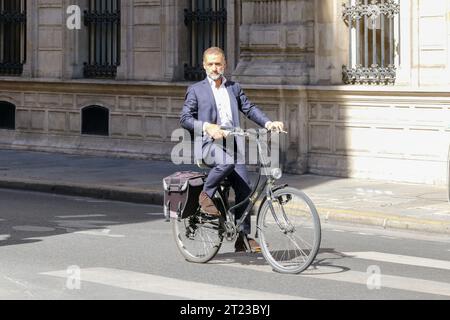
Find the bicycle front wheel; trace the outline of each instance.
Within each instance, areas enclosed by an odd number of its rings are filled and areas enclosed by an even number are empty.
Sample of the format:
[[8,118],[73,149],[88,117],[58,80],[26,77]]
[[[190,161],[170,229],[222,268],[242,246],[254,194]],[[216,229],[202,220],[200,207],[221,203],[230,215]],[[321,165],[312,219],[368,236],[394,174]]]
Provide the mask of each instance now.
[[172,228],[176,244],[181,253],[187,261],[198,263],[205,263],[211,260],[216,255],[222,244],[223,236],[219,231],[219,220],[211,220],[205,217],[197,210],[197,213],[185,219],[172,219]]
[[275,201],[265,201],[260,213],[257,226],[259,231],[262,252],[265,258],[276,271],[283,273],[296,274],[301,272],[308,268],[315,258],[319,250],[321,239],[321,231],[320,220],[316,209],[312,201],[302,191],[292,188],[284,188],[274,192],[274,197]]

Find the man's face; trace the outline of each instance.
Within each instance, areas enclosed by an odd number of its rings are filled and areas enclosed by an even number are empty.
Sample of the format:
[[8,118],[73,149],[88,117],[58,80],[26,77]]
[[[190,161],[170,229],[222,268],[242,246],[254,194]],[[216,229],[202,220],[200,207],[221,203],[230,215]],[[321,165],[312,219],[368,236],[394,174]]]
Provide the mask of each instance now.
[[216,80],[220,79],[223,76],[226,66],[225,58],[220,54],[208,54],[207,56],[206,54],[203,64],[204,68],[207,74],[211,79]]

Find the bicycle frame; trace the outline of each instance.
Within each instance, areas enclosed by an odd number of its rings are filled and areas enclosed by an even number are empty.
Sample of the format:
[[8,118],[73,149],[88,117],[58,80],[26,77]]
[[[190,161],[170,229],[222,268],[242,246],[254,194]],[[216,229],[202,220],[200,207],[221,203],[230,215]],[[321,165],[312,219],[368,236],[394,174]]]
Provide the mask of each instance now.
[[[275,183],[281,176],[278,168],[268,167],[268,155],[264,148],[266,140],[262,138],[261,131],[257,131],[256,136],[253,131],[244,131],[238,128],[232,128],[230,134],[256,137],[256,144],[258,157],[257,162],[259,174],[249,195],[242,201],[232,206],[229,204],[228,197],[231,185],[223,182],[218,189],[213,199],[214,203],[221,213],[219,218],[210,215],[199,208],[196,213],[192,215],[187,219],[172,219],[173,230],[177,247],[188,262],[205,263],[211,260],[216,255],[224,241],[234,241],[238,235],[242,235],[244,222],[248,218],[251,211],[257,206],[256,236],[260,241],[261,253],[274,270],[282,273],[297,274],[309,267],[315,258],[319,250],[321,237],[320,218],[313,202],[300,190]],[[243,237],[244,245],[247,252],[253,252],[247,237]],[[236,211],[239,207],[242,211],[242,216],[236,219]]]
[[[227,197],[220,188],[218,190],[222,204],[226,212],[227,220],[231,222],[234,228],[239,232],[241,231],[241,227],[247,217],[250,213],[252,209],[264,193],[264,189],[267,199],[273,200],[272,196],[274,187],[275,178],[271,175],[265,178],[261,184],[261,180],[263,167],[262,163],[267,163],[267,160],[265,156],[262,152],[262,147],[259,130],[256,134],[256,139],[258,154],[258,162],[259,176],[254,188],[250,194],[246,199],[230,208],[228,208],[228,201]],[[236,223],[234,223],[235,219],[234,211],[238,208],[244,205],[248,200],[249,202],[241,217]],[[240,132],[238,128],[232,128],[233,131],[229,134],[237,136],[241,135],[248,137],[251,135],[246,132]],[[269,205],[275,220],[282,230],[283,228],[275,214],[271,201],[270,201]],[[286,221],[288,220],[283,211]],[[226,128],[227,131],[229,128]],[[258,214],[259,216],[259,209]]]

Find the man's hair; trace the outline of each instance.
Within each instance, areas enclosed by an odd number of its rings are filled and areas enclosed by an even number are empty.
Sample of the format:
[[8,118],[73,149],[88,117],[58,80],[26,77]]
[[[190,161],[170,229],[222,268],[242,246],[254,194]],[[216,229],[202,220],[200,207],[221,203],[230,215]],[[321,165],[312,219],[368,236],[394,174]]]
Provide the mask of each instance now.
[[206,55],[216,54],[217,55],[222,55],[225,61],[226,59],[225,54],[223,50],[221,48],[217,47],[213,47],[206,49],[203,55],[203,61],[206,61]]

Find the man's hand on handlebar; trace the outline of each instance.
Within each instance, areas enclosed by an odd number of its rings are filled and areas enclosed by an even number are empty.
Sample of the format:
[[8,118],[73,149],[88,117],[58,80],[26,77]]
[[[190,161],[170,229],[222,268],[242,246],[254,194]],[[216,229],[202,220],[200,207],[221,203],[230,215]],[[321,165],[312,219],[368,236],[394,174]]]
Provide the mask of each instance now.
[[207,124],[205,128],[206,133],[210,136],[215,140],[220,140],[218,139],[226,138],[227,134],[227,132],[226,132],[220,128],[220,126],[216,124]]
[[272,122],[268,122],[266,125],[266,129],[270,131],[282,132],[286,132],[284,130],[284,124],[282,122],[278,121],[274,121]]
[[[209,124],[209,123],[205,125],[205,132],[215,140],[218,140],[223,138],[227,138],[228,135],[246,135],[244,131],[240,128],[226,127],[222,127],[216,124]],[[281,133],[288,133],[284,129],[284,124],[278,120],[273,122],[268,122],[265,128],[266,130]]]

